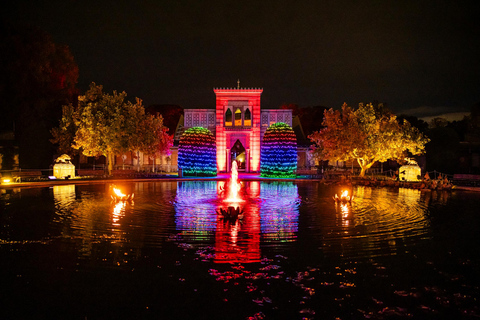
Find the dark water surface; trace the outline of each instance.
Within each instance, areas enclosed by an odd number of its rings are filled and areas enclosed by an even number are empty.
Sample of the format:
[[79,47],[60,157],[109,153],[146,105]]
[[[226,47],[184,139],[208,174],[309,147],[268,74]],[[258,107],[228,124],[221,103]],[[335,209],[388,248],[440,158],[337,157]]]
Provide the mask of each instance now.
[[222,181],[126,183],[120,186],[125,192],[134,192],[134,201],[114,203],[111,199],[111,184],[57,186],[42,188],[0,190],[0,319],[405,319],[479,319],[480,291],[480,194],[457,191],[449,192],[422,192],[415,190],[360,187],[352,188],[355,198],[351,204],[336,205],[331,197],[341,189],[314,182],[244,182],[245,201],[239,205],[245,210],[243,222],[226,223],[218,219],[216,211],[229,205],[224,200]]

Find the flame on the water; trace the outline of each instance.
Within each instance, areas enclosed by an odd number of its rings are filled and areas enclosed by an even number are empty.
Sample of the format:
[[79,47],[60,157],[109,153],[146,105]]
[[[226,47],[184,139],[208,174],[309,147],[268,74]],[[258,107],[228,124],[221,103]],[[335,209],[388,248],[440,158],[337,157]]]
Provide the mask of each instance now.
[[115,187],[114,186],[113,191],[117,197],[122,198],[126,197],[126,195],[122,193],[123,192],[119,189]]
[[122,192],[121,189],[117,188],[118,187],[113,187],[112,189],[113,191],[113,195],[112,193],[111,198],[115,201],[132,201],[133,199],[134,194],[132,193],[127,195]]
[[337,194],[335,194],[334,200],[343,202],[352,201],[353,199],[353,195],[351,196],[349,196],[349,194],[348,190],[343,190],[345,191],[342,191],[341,195],[339,198]]

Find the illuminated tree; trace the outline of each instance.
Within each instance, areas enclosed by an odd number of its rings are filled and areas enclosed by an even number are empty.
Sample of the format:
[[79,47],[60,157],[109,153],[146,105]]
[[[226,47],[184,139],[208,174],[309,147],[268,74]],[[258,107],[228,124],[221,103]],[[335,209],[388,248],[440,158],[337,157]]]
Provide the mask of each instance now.
[[360,176],[364,177],[365,171],[378,161],[383,162],[389,159],[403,161],[408,152],[412,155],[422,154],[429,139],[416,128],[411,126],[409,122],[405,120],[400,124],[394,115],[380,105],[376,108],[371,104],[360,104],[358,109],[354,110],[344,104],[341,111],[331,109],[324,111],[323,128],[308,137],[315,143],[313,151],[315,158],[319,160],[337,160],[344,161],[356,159],[361,168]]
[[170,149],[173,144],[173,135],[167,135],[168,128],[163,125],[163,117],[160,115],[145,114],[139,121],[139,125],[136,126],[136,133],[129,136],[131,139],[130,148],[139,152],[141,152],[153,159],[155,164],[155,158],[164,155],[170,155],[171,153]]
[[72,148],[80,150],[85,156],[105,156],[107,160],[107,170],[110,175],[113,168],[113,157],[129,151],[140,151],[149,154],[154,154],[165,151],[170,142],[164,135],[163,118],[159,115],[145,114],[145,110],[142,104],[142,100],[137,98],[135,104],[126,101],[126,92],[109,94],[103,93],[103,87],[92,83],[84,96],[80,96],[77,108],[70,105],[63,107],[63,116],[59,127],[51,131],[60,143],[63,133],[66,137],[62,143],[66,144],[72,140]]
[[78,154],[79,150],[73,148],[74,140],[76,132],[76,128],[73,119],[74,113],[75,115],[75,110],[72,104],[62,106],[62,117],[59,122],[59,126],[51,129],[51,133],[53,138],[49,141],[57,146],[57,152],[60,154],[67,154],[71,155]]
[[211,132],[207,129],[202,127],[193,127],[186,130],[180,138],[178,152],[178,166],[182,171],[185,176],[216,176],[217,169],[216,164],[216,145],[215,138]]
[[297,143],[296,136],[292,128],[285,123],[279,122],[278,123],[272,124],[266,131],[263,137],[261,153],[261,159],[260,168],[262,177],[276,177],[289,178],[296,177],[295,171],[297,167]]

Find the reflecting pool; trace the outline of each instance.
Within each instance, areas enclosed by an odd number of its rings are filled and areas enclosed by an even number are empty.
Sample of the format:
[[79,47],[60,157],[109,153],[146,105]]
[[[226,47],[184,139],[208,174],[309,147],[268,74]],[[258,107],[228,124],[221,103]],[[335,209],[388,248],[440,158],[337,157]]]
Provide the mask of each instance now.
[[[461,191],[445,192],[424,192],[408,189],[373,188],[360,186],[348,189],[355,196],[352,202],[336,202],[331,198],[342,191],[341,187],[312,182],[247,181],[242,183],[241,202],[226,202],[226,181],[204,181],[173,181],[126,183],[117,185],[125,194],[134,194],[133,199],[126,201],[112,199],[112,184],[64,185],[41,188],[0,189],[0,319],[338,319],[477,319],[480,315],[480,256],[478,246],[480,242],[480,194]],[[230,221],[220,219],[217,212],[229,206],[240,206],[244,218]]]

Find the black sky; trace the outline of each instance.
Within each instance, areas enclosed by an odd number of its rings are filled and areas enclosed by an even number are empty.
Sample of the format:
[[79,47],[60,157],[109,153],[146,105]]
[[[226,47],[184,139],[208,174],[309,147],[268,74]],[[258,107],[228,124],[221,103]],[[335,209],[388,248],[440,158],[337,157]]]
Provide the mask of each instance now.
[[104,85],[107,91],[126,91],[132,99],[137,96],[143,99],[145,104],[177,104],[187,108],[213,108],[215,103],[213,87],[234,87],[238,78],[242,87],[263,87],[262,106],[274,108],[286,103],[296,103],[302,106],[324,106],[338,108],[344,101],[353,106],[361,102],[382,101],[398,113],[406,111],[422,116],[431,112],[468,111],[474,103],[480,102],[480,5],[475,1],[306,1],[112,1],[18,1],[2,3],[2,17],[11,21],[36,25],[51,34],[56,43],[69,45],[80,70],[79,88],[83,92],[91,81]]

